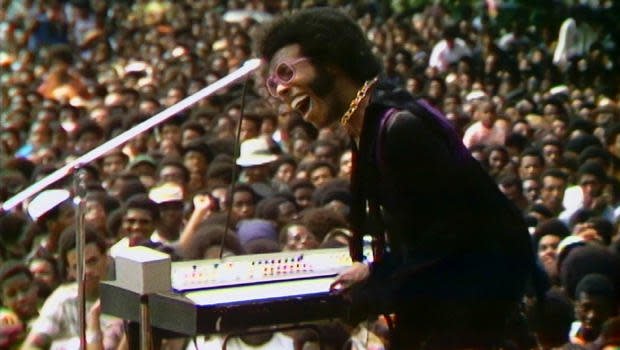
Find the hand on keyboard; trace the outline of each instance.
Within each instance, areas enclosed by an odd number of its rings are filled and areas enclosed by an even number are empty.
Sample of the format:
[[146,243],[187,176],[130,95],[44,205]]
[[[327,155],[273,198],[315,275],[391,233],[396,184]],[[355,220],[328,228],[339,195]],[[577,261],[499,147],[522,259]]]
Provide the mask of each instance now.
[[353,286],[363,282],[367,280],[369,276],[370,272],[369,266],[363,263],[355,262],[352,266],[343,271],[339,274],[331,285],[330,290],[334,292],[343,292],[348,290]]

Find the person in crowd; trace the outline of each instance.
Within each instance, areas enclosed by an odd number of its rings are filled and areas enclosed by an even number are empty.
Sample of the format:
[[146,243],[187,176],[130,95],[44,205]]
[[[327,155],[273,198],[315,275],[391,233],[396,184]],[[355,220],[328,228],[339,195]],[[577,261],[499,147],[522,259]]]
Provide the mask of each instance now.
[[500,145],[490,145],[485,150],[487,154],[488,172],[492,177],[496,179],[502,175],[509,169],[506,167],[511,165],[509,161],[509,152],[504,146]]
[[201,138],[205,137],[206,131],[204,127],[200,122],[192,120],[188,120],[181,125],[181,147],[185,147],[193,141]]
[[231,185],[233,178],[233,171],[234,166],[231,161],[229,157],[225,157],[220,161],[216,161],[212,162],[207,171],[207,177],[208,189],[213,189],[221,186],[225,187]]
[[34,281],[34,277],[26,265],[16,260],[11,260],[4,263],[0,271],[0,286],[2,307],[14,313],[18,321],[14,325],[21,324],[20,334],[12,334],[12,345],[21,343],[23,341],[32,321],[38,317],[38,290],[37,285]]
[[341,155],[339,161],[338,173],[338,177],[345,179],[350,181],[352,169],[352,151],[350,150],[345,150]]
[[551,219],[538,225],[533,234],[533,240],[534,246],[537,252],[539,262],[544,269],[551,284],[556,286],[559,285],[558,258],[558,247],[561,241],[571,233],[568,228],[564,223],[557,219]]
[[260,134],[262,120],[260,116],[256,114],[245,114],[241,122],[240,141],[242,142],[254,138],[258,137]]
[[116,237],[107,231],[106,223],[109,212],[120,206],[119,202],[104,191],[89,191],[84,198],[85,203],[84,214],[84,219],[85,223],[92,226],[105,238],[111,240],[115,239]]
[[541,146],[542,152],[544,159],[545,164],[547,168],[556,168],[560,166],[560,163],[563,156],[563,145],[559,140],[555,139],[549,139],[545,140]]
[[182,141],[181,125],[187,117],[183,114],[178,114],[163,122],[159,127],[159,132],[161,136],[161,141],[167,140],[171,141],[174,145],[180,146]]
[[497,180],[500,191],[520,209],[524,212],[528,207],[528,202],[522,190],[522,186],[521,181],[519,177],[512,173],[509,173],[502,176]]
[[110,255],[114,258],[117,254],[119,249],[144,244],[148,244],[155,233],[160,217],[159,209],[156,203],[151,200],[147,194],[137,194],[130,197],[124,205],[120,228],[120,235],[121,239],[110,248]]
[[[85,288],[87,316],[86,321],[86,340],[88,349],[115,349],[121,341],[123,334],[123,321],[114,317],[101,314],[101,305],[99,299],[99,282],[104,278],[107,264],[106,242],[95,232],[87,227],[84,252],[85,256]],[[78,325],[77,321],[78,303],[77,283],[73,282],[59,287],[48,297],[43,305],[24,342],[23,349],[42,349],[51,346],[64,346],[70,348],[79,348]],[[77,265],[76,236],[74,227],[68,227],[61,236],[59,242],[59,250],[60,264],[68,281],[76,278]]]
[[183,229],[184,221],[184,199],[183,188],[175,182],[165,182],[153,188],[149,191],[149,199],[156,203],[159,210],[159,218],[156,230],[150,238],[151,242],[170,244],[175,243],[178,239]]
[[146,189],[152,187],[155,183],[155,171],[157,168],[157,161],[151,156],[147,154],[138,154],[135,158],[131,160],[127,166],[127,170],[129,173],[138,177],[138,179]]
[[429,63],[429,67],[435,68],[440,72],[444,72],[448,70],[450,66],[456,64],[461,58],[471,56],[471,51],[467,44],[463,39],[459,38],[459,28],[455,25],[451,25],[446,28],[443,33],[443,39],[438,42],[433,48],[430,55]]
[[274,163],[273,162],[272,169],[274,173],[271,184],[274,189],[279,192],[284,191],[290,191],[290,183],[293,179],[297,165],[297,163],[293,158],[289,156],[284,155]]
[[190,178],[189,172],[182,162],[181,158],[173,157],[164,157],[159,163],[157,171],[157,175],[158,183],[166,183],[171,182],[181,186],[183,195],[188,195],[188,185]]
[[530,148],[523,151],[520,157],[519,166],[518,172],[521,179],[539,178],[543,172],[545,167],[544,158],[540,151],[534,148]]
[[274,222],[277,230],[279,232],[281,228],[291,222],[297,221],[299,214],[293,197],[289,195],[277,195],[272,197],[261,200],[256,207],[256,217]]
[[316,237],[319,242],[323,241],[326,235],[334,229],[345,229],[349,228],[349,221],[339,211],[326,207],[315,207],[302,211],[301,214],[300,223],[307,227]]
[[617,315],[618,312],[617,293],[613,284],[608,278],[600,274],[588,274],[581,279],[576,288],[575,312],[577,320],[572,325],[570,333],[570,342],[579,345],[585,345],[593,343],[599,336],[601,332],[603,324],[609,319]]
[[306,226],[299,224],[289,224],[281,229],[279,236],[279,242],[283,251],[293,251],[313,249],[319,247],[319,242],[315,236]]
[[539,198],[541,190],[541,184],[539,179],[526,179],[522,181],[523,193],[527,200],[529,205],[534,204]]
[[557,218],[564,209],[563,205],[564,193],[567,186],[568,176],[562,171],[558,169],[549,169],[542,174],[541,188],[540,193],[540,202]]
[[292,194],[295,198],[295,202],[300,211],[310,208],[314,206],[312,199],[312,195],[315,189],[315,187],[310,181],[302,179],[293,180],[290,185]]
[[567,70],[577,59],[582,58],[586,56],[590,48],[597,40],[600,34],[597,25],[593,22],[583,20],[590,14],[591,9],[584,6],[576,6],[571,9],[570,17],[566,18],[561,24],[558,36],[558,43],[553,55],[553,63],[558,66],[563,70]]
[[603,167],[599,162],[591,160],[583,164],[578,170],[577,181],[580,188],[582,196],[581,201],[576,197],[572,202],[563,201],[566,208],[560,215],[561,219],[568,223],[573,215],[580,209],[591,210],[602,216],[608,220],[613,222],[615,220],[614,215],[614,211],[610,204],[608,196],[604,194],[604,188],[608,180],[608,178]]
[[59,285],[61,278],[56,265],[56,259],[50,255],[43,255],[39,256],[35,256],[28,261],[28,267],[34,279],[34,283],[37,287],[38,295],[41,301],[48,297],[55,288]]
[[482,100],[477,103],[475,108],[473,117],[476,122],[467,128],[463,137],[463,142],[467,148],[471,148],[473,145],[481,143],[488,145],[504,145],[509,126],[505,120],[498,119],[498,117],[495,103],[491,100]]
[[340,153],[336,146],[333,142],[326,140],[321,140],[319,139],[314,142],[310,149],[311,154],[315,161],[329,162],[333,166],[337,166],[337,155]]
[[129,162],[129,157],[125,154],[119,150],[113,150],[101,158],[101,164],[100,168],[101,170],[102,184],[105,189],[109,189],[111,185],[111,182],[114,177],[122,172],[127,166]]
[[[612,1],[554,2],[554,7],[538,1],[515,24],[508,19],[523,12],[516,6],[499,6],[496,0],[483,7],[447,1],[421,1],[415,8],[403,1],[159,1],[149,3],[93,0],[87,5],[66,1],[5,1],[0,7],[0,204],[77,157],[238,68],[258,47],[263,19],[298,11],[301,8],[326,5],[352,17],[367,34],[370,50],[384,64],[378,83],[370,86],[358,109],[365,112],[406,90],[444,112],[448,123],[461,141],[468,127],[487,117],[495,118],[508,152],[508,163],[493,142],[480,142],[468,149],[525,217],[533,247],[538,247],[540,274],[550,276],[547,302],[531,309],[541,311],[542,324],[527,316],[544,349],[569,342],[564,310],[559,310],[570,291],[556,289],[563,271],[561,266],[573,246],[604,245],[618,255],[620,68],[615,23],[620,23],[618,4]],[[365,207],[348,188],[369,183],[360,180],[360,169],[380,169],[379,175],[361,176],[372,184],[393,184],[382,163],[407,176],[408,169],[425,169],[426,157],[442,154],[433,146],[423,156],[404,160],[393,155],[418,155],[415,147],[362,149],[368,137],[351,138],[349,132],[362,116],[376,116],[376,113],[353,113],[347,128],[335,123],[315,129],[316,102],[329,99],[331,109],[341,116],[353,97],[338,98],[329,91],[332,84],[343,97],[353,89],[340,88],[345,74],[339,67],[368,70],[363,80],[355,82],[356,92],[376,71],[350,54],[345,64],[326,65],[317,55],[303,53],[312,59],[278,66],[294,76],[279,96],[298,90],[298,81],[308,78],[308,66],[319,70],[318,79],[309,84],[318,97],[307,100],[303,95],[293,105],[270,94],[263,74],[253,74],[246,87],[237,82],[199,101],[164,123],[132,137],[129,141],[84,167],[95,170],[87,186],[87,222],[96,224],[110,246],[126,238],[122,226],[129,197],[171,181],[183,187],[185,221],[176,245],[159,247],[174,255],[189,246],[202,247],[204,228],[227,225],[231,183],[245,181],[234,160],[236,129],[270,139],[279,146],[278,160],[270,164],[260,180],[274,191],[254,191],[255,195],[241,195],[239,207],[228,224],[233,227],[227,236],[235,237],[238,217],[276,221],[278,228],[302,222],[326,248],[359,244],[358,232],[375,233],[383,226],[367,220],[363,230],[353,214]],[[56,257],[59,233],[75,219],[72,198],[33,196],[7,212],[0,210],[0,271],[10,259],[29,265],[38,286],[41,303],[60,281],[44,282]],[[390,347],[386,320],[341,331],[353,336],[352,344]],[[13,310],[0,308],[0,349],[6,339],[22,341],[30,324],[23,324]],[[281,251],[277,240],[256,238],[238,250],[227,248],[224,255]],[[311,182],[310,167],[317,159],[337,167],[337,178],[316,187]],[[581,187],[579,168],[592,160],[602,164],[607,179],[599,185],[586,179]],[[554,224],[562,212],[574,212],[566,221],[572,234],[560,241],[554,253],[557,230],[542,237],[548,222]],[[434,208],[446,193],[462,193],[462,179],[452,181],[460,189],[445,192],[441,186],[428,186],[428,193],[437,194],[418,201],[423,210]],[[609,320],[592,347],[613,344],[614,319]],[[394,247],[392,206],[379,206]],[[320,336],[325,348],[341,349],[345,340]],[[44,189],[68,191],[71,196],[70,176]],[[398,192],[406,194],[424,172],[405,179]],[[219,248],[196,252],[195,259],[219,257]],[[496,212],[484,210],[486,217],[480,227],[491,225]],[[321,48],[341,37],[346,30],[320,41]],[[231,22],[227,11],[253,14]],[[450,205],[440,205],[443,217],[452,218]],[[434,218],[417,211],[423,226]],[[513,185],[522,181],[525,203]],[[270,77],[287,78],[281,74],[273,75],[273,67],[263,67]],[[405,109],[400,98],[393,104],[402,114]],[[208,147],[207,162],[201,162],[203,145]],[[370,344],[365,329],[379,336]],[[439,166],[441,178],[452,168]],[[346,53],[346,45],[335,44],[339,53]],[[532,343],[517,343],[519,348],[533,348]],[[200,154],[196,157],[183,151],[192,148]],[[477,191],[471,198],[484,198],[484,191]],[[410,134],[410,142],[427,139]],[[163,223],[155,219],[152,233]],[[371,197],[392,193],[378,190]],[[588,190],[594,200],[583,199]],[[596,209],[583,206],[589,200]],[[242,207],[254,207],[252,215]]]
[[188,190],[190,194],[196,193],[196,192],[207,188],[208,184],[206,182],[206,173],[209,165],[213,159],[213,153],[209,146],[202,140],[191,141],[186,147],[184,147],[182,152],[183,164],[189,173]]
[[256,192],[248,185],[244,184],[238,184],[228,192],[226,201],[231,214],[232,222],[235,223],[241,220],[254,218],[255,214],[255,210],[258,199]]
[[308,174],[309,178],[313,185],[317,188],[325,184],[337,176],[337,171],[335,167],[331,163],[324,161],[315,161],[308,165]]
[[[260,55],[269,62],[269,75],[266,80],[268,92],[302,113],[304,119],[321,129],[339,121],[358,146],[358,164],[352,176],[354,199],[351,218],[357,239],[352,245],[353,266],[341,274],[332,285],[333,291],[353,293],[362,309],[373,312],[397,312],[398,318],[395,334],[396,347],[414,347],[430,342],[436,348],[452,348],[500,345],[503,335],[503,326],[523,294],[526,281],[535,266],[526,227],[518,210],[501,193],[479,164],[470,155],[446,120],[432,107],[391,86],[384,85],[377,79],[381,69],[359,27],[347,16],[331,9],[315,9],[284,16],[266,29],[259,43]],[[377,239],[381,240],[384,228],[389,236],[391,257],[371,268],[361,261],[361,238],[367,199],[371,210],[369,218],[383,221],[386,227],[377,229]],[[473,261],[486,261],[484,268],[471,268]],[[485,249],[472,243],[485,240]],[[492,308],[485,298],[495,299]],[[355,290],[360,284],[364,284],[358,295]],[[384,181],[379,181],[379,174],[385,175]],[[495,218],[492,222],[485,219],[490,215]],[[384,216],[377,209],[382,205]],[[451,297],[450,290],[459,292]]]

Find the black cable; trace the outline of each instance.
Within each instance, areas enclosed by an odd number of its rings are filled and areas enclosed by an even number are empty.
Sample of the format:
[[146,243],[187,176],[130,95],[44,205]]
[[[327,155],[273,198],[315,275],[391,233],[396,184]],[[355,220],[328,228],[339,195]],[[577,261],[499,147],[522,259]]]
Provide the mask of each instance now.
[[[229,191],[232,198],[233,189],[236,184],[237,172],[237,168],[236,161],[239,156],[240,141],[241,125],[244,117],[245,103],[246,96],[250,78],[246,78],[243,87],[241,99],[240,111],[240,115],[238,123],[237,130],[235,138],[235,145],[233,157],[232,178]],[[222,259],[223,255],[225,238],[227,236],[230,224],[231,219],[232,203],[228,203],[228,207],[225,227],[224,232],[221,238],[219,254],[219,259]]]

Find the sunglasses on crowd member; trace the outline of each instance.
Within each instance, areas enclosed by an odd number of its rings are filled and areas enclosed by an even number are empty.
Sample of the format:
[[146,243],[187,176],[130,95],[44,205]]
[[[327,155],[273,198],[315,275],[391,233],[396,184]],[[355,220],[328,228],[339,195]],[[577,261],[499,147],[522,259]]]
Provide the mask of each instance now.
[[277,97],[277,86],[280,84],[284,85],[288,85],[294,78],[296,73],[294,66],[298,63],[309,60],[309,57],[302,57],[290,62],[281,62],[275,67],[273,75],[269,76],[266,81],[266,86],[268,91],[272,96]]

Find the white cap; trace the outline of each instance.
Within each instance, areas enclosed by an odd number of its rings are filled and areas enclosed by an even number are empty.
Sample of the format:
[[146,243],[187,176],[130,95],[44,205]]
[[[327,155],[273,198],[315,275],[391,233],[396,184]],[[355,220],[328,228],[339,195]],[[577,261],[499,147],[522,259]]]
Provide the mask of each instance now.
[[466,101],[471,101],[480,99],[485,98],[489,97],[488,96],[484,91],[476,89],[477,90],[472,90],[471,92],[466,95]]
[[240,147],[240,155],[236,162],[236,164],[243,167],[247,167],[266,164],[274,161],[278,159],[278,156],[271,151],[271,147],[275,145],[272,140],[265,137],[258,137],[243,141]]
[[149,198],[153,201],[159,204],[163,203],[172,202],[181,202],[184,200],[183,195],[183,190],[181,186],[173,182],[167,182],[152,188],[149,192]]
[[559,85],[552,87],[549,91],[550,94],[553,95],[569,95],[569,88],[565,85]]

